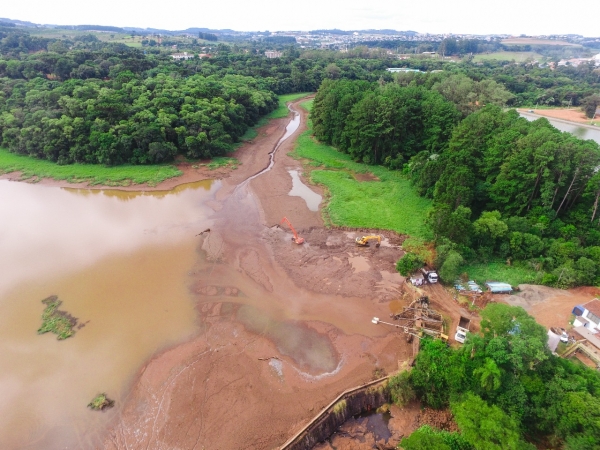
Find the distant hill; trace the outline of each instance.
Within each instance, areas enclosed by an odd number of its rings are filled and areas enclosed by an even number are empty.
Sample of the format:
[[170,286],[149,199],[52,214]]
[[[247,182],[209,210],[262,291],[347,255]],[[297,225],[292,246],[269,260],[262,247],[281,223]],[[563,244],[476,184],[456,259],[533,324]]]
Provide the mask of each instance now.
[[0,18],[1,23],[2,22],[9,23],[19,26],[28,27],[39,27],[42,25],[35,24],[31,22],[5,18]]

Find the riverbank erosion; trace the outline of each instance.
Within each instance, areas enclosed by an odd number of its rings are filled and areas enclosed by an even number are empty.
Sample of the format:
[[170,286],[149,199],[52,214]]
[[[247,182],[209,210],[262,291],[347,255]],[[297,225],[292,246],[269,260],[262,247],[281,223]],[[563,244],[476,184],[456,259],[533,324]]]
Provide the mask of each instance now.
[[[399,296],[398,287],[403,280],[394,269],[394,264],[403,253],[392,235],[378,247],[355,247],[354,238],[358,233],[340,230],[324,230],[319,211],[311,211],[302,197],[287,195],[292,188],[291,170],[302,171],[301,163],[287,156],[298,134],[305,130],[306,112],[294,106],[299,112],[297,127],[290,128],[290,120],[276,120],[261,129],[257,138],[239,151],[240,168],[222,181],[222,187],[208,204],[214,212],[211,229],[197,237],[197,258],[188,275],[188,286],[197,310],[197,332],[192,338],[153,357],[139,370],[124,404],[105,435],[104,447],[111,449],[138,448],[169,448],[258,449],[278,447],[343,390],[373,380],[375,368],[378,375],[397,370],[399,362],[411,358],[411,349],[402,336],[370,323],[371,316],[386,317],[390,312],[389,300]],[[300,246],[292,242],[290,229],[279,225],[282,216],[287,216],[307,242]],[[287,140],[280,142],[269,170],[257,175],[269,165],[269,155],[286,133]]]

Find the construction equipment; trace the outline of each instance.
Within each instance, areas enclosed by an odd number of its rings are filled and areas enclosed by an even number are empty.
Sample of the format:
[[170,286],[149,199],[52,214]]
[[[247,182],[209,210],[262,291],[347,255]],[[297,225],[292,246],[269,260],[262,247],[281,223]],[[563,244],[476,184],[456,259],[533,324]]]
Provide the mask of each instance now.
[[408,307],[404,307],[402,312],[390,315],[393,319],[399,321],[396,323],[385,322],[376,317],[371,320],[375,324],[381,323],[402,329],[407,336],[407,341],[411,342],[413,337],[422,338],[425,334],[440,339],[447,343],[448,336],[443,333],[444,329],[443,318],[438,312],[429,307],[429,298],[426,296],[421,296],[412,302]]
[[470,318],[461,315],[459,321],[459,322],[455,336],[455,340],[460,343],[464,343],[466,338],[466,334],[469,332],[470,322]]
[[282,222],[281,220],[280,224],[285,223],[289,226],[293,233],[292,241],[299,245],[304,243],[304,238],[303,238],[299,236],[289,220],[285,217],[283,217]]
[[370,240],[377,240],[376,247],[379,247],[381,243],[381,237],[378,235],[369,235],[367,236],[357,237],[355,240],[356,244],[360,246],[368,246]]

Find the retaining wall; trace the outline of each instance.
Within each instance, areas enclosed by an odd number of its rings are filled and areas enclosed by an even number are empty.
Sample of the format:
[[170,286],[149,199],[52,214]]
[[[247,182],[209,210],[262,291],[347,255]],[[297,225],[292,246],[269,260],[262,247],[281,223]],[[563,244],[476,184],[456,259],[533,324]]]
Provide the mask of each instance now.
[[310,450],[318,443],[328,438],[348,419],[363,412],[375,409],[390,401],[387,385],[389,376],[380,379],[345,391],[327,406],[300,431],[280,447],[280,450]]

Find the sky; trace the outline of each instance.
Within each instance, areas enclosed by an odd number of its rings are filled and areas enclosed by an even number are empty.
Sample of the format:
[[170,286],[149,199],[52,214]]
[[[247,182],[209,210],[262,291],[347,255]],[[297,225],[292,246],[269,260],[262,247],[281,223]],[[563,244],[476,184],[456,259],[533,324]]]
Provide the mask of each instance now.
[[35,23],[68,25],[87,24],[180,30],[192,27],[219,29],[227,28],[242,31],[257,31],[306,30],[339,28],[344,30],[367,29],[392,29],[434,33],[539,35],[550,34],[578,34],[586,36],[600,36],[600,1],[596,0],[419,0],[336,0],[304,0],[296,2],[277,0],[220,0],[216,1],[188,0],[111,0],[93,1],[71,0],[6,0],[0,8],[0,17],[30,21]]

